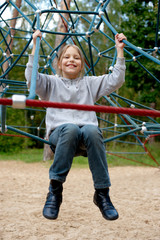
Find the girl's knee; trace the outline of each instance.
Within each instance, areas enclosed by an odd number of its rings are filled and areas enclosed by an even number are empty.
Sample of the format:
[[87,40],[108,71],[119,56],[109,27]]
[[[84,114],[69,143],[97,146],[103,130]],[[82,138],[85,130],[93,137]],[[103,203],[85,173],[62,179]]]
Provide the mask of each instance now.
[[79,136],[80,134],[80,130],[78,126],[74,124],[66,124],[62,127],[61,132],[63,132],[63,134],[67,134],[69,136],[74,137],[72,138]]
[[83,128],[82,133],[83,131],[83,136],[86,137],[84,136],[91,138],[101,138],[102,136],[101,130],[96,126],[92,125],[85,125]]

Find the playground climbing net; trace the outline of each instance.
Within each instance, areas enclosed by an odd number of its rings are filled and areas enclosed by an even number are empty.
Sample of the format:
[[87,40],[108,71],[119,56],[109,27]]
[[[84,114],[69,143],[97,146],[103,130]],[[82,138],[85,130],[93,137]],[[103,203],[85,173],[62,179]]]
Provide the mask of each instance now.
[[[111,72],[116,60],[116,52],[114,36],[117,32],[109,19],[108,13],[110,0],[95,0],[94,3],[86,3],[86,11],[82,10],[82,1],[70,1],[64,0],[64,9],[58,7],[60,1],[52,0],[45,1],[13,0],[2,0],[0,7],[0,89],[1,104],[0,112],[1,122],[0,126],[2,134],[5,134],[8,129],[15,132],[49,144],[47,140],[39,137],[39,132],[46,130],[41,126],[44,126],[44,117],[40,124],[36,127],[38,134],[33,134],[20,130],[20,126],[12,127],[7,124],[6,112],[9,104],[4,103],[5,99],[12,98],[12,108],[20,108],[25,112],[26,106],[26,101],[35,101],[36,96],[35,91],[38,60],[40,64],[39,72],[48,74],[51,73],[56,74],[54,63],[57,57],[57,53],[62,45],[66,43],[77,44],[81,49],[85,58],[85,75],[95,75],[98,67],[105,62],[110,63],[108,69],[109,73]],[[143,154],[148,152],[145,145],[149,138],[160,134],[160,125],[152,115],[145,116],[145,121],[141,118],[131,117],[131,114],[117,113],[117,118],[110,117],[109,109],[107,114],[97,114],[99,121],[103,122],[102,129],[104,132],[104,143],[119,141],[128,144],[133,144],[141,146],[143,151],[136,154]],[[134,45],[126,40],[124,40],[126,46],[125,48],[126,62],[137,62],[146,72],[152,76],[153,80],[160,84],[160,80],[141,64],[140,59],[144,57],[158,65],[160,64],[159,56],[160,52],[160,47],[158,47],[159,21],[159,4],[158,6],[156,35],[155,46],[151,49],[143,49]],[[26,84],[20,72],[24,71],[32,43],[32,34],[35,29],[39,29],[42,33],[42,41],[37,37],[36,50],[34,58],[33,68],[30,91],[28,91]],[[134,110],[140,108],[154,111],[153,110],[129,99],[123,97],[114,92],[109,96],[103,96],[103,104],[108,106],[115,107],[115,110],[126,106]],[[43,111],[45,116],[45,107],[41,109],[26,108],[34,112]],[[159,165],[153,156],[150,154],[156,165]],[[136,51],[136,57],[131,53]],[[31,115],[32,121],[35,115]],[[59,30],[56,25],[60,25]],[[96,103],[98,108],[100,103]],[[97,40],[103,39],[103,46],[102,41]]]

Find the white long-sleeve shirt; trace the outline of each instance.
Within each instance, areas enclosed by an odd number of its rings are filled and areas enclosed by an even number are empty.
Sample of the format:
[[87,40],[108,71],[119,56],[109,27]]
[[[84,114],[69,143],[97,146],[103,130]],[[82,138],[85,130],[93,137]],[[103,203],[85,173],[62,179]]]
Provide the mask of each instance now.
[[[100,76],[85,76],[81,78],[73,79],[67,79],[60,77],[56,75],[52,75],[42,74],[37,72],[36,93],[39,97],[43,100],[54,102],[60,102],[81,104],[85,104],[92,105],[102,96],[111,94],[112,92],[121,87],[125,80],[125,58],[117,58],[116,64],[114,66],[112,74],[107,74]],[[98,126],[98,122],[97,120],[96,113],[92,111],[82,111],[69,109],[47,108],[46,115],[46,124],[47,136],[49,136],[50,132],[57,127],[63,124],[68,123],[72,123],[81,126],[88,124],[90,124]],[[27,78],[28,87],[30,86],[33,64],[33,60],[34,56],[30,54],[29,59],[26,67],[25,74],[26,80]]]

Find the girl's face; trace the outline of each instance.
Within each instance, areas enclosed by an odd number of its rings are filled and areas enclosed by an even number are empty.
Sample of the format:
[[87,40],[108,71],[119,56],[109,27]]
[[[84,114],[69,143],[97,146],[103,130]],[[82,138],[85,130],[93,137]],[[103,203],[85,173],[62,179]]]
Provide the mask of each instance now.
[[73,79],[78,78],[82,69],[82,64],[81,57],[77,49],[71,46],[72,47],[68,47],[66,51],[63,55],[61,60],[58,66],[62,73],[62,75],[64,78]]

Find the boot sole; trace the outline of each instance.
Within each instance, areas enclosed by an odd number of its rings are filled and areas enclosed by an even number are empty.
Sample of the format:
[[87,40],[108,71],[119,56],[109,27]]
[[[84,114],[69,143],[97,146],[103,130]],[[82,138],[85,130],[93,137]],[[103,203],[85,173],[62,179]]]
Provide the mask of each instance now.
[[57,216],[53,217],[46,215],[43,213],[43,216],[47,219],[51,220],[55,220],[59,217]]

